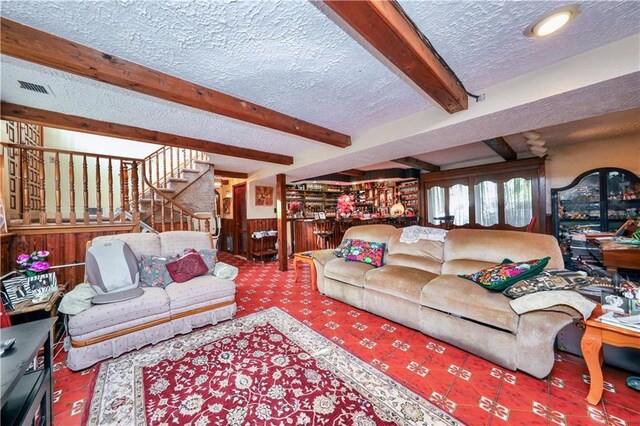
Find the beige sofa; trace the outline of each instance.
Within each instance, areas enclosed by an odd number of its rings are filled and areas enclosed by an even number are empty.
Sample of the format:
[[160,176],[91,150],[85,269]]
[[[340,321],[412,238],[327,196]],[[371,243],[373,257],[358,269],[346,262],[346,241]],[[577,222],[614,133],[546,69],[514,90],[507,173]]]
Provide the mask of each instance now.
[[[72,370],[84,369],[102,360],[116,357],[126,352],[182,334],[188,333],[195,328],[232,318],[237,310],[235,299],[236,288],[234,282],[209,275],[204,275],[182,283],[173,283],[163,288],[144,288],[144,295],[133,299],[110,304],[96,305],[69,318],[67,325],[71,342],[66,365]],[[173,231],[158,234],[148,233],[135,233],[96,237],[94,243],[117,239],[125,241],[140,261],[140,255],[175,256],[187,248],[201,249],[212,248],[209,234],[203,232]]]
[[547,376],[551,370],[554,362],[554,342],[557,332],[573,320],[569,310],[538,311],[517,315],[510,307],[510,299],[499,292],[492,292],[456,275],[471,273],[501,262],[507,257],[515,262],[551,256],[548,268],[563,268],[563,262],[557,242],[552,236],[511,231],[458,229],[448,232],[444,243],[424,240],[411,244],[399,242],[402,230],[388,225],[366,225],[349,228],[343,237],[387,243],[383,267],[378,268],[362,263],[346,261],[333,255],[331,249],[313,252],[319,291],[328,296],[389,319],[461,348],[511,370],[519,369],[539,378]]

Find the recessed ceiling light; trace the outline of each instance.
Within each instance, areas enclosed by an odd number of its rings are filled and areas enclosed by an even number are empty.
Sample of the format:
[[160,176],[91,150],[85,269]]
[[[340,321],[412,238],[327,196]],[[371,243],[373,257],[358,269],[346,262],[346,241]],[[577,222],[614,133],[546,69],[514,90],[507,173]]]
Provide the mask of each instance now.
[[538,37],[540,38],[548,36],[556,32],[567,25],[569,22],[579,14],[580,10],[578,4],[572,5],[556,9],[540,17],[532,24],[525,29],[524,34],[530,37]]

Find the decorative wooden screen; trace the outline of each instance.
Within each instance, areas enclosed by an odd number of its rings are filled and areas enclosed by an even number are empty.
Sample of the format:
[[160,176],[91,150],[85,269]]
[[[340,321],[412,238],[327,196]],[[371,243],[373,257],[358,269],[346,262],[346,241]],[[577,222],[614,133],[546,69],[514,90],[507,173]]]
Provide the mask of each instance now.
[[[36,151],[27,151],[25,157],[20,158],[20,150],[14,149],[8,149],[7,161],[8,179],[8,201],[7,216],[11,219],[17,219],[22,217],[22,211],[40,211],[41,203],[40,189],[41,191],[40,167],[43,153]],[[5,121],[5,131],[9,142],[19,145],[28,146],[42,146],[42,127],[37,125]]]
[[426,173],[421,176],[421,191],[424,196],[423,215],[423,224],[430,226],[524,230],[533,217],[538,217],[538,232],[545,232],[546,228],[544,169],[544,159],[531,159],[437,172]]

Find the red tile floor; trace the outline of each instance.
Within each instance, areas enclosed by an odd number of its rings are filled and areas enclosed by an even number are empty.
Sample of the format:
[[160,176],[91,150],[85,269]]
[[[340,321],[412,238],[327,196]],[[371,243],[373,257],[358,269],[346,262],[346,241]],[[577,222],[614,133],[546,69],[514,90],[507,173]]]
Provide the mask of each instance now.
[[[241,273],[237,279],[238,317],[273,306],[279,307],[372,365],[469,425],[498,425],[502,424],[523,425],[581,425],[585,424],[640,425],[640,393],[625,387],[626,373],[609,367],[604,368],[605,388],[603,402],[593,407],[584,400],[588,391],[588,372],[582,359],[563,353],[557,353],[555,367],[547,380],[538,380],[524,373],[510,371],[435,339],[387,320],[323,296],[311,290],[306,267],[300,282],[295,284],[293,270],[286,273],[278,272],[276,263],[257,263],[223,253],[220,260],[239,267]],[[72,372],[65,367],[65,353],[59,349],[54,370],[54,425],[79,425],[90,395],[90,384],[99,366],[80,372]]]

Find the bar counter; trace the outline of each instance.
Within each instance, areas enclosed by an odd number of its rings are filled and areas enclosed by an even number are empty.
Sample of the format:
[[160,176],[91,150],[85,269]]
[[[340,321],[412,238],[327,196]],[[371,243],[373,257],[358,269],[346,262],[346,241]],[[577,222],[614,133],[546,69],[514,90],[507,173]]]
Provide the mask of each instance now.
[[322,249],[320,242],[314,232],[316,221],[325,223],[331,230],[331,236],[326,240],[327,248],[334,248],[339,245],[347,229],[354,226],[373,224],[388,224],[400,228],[419,224],[419,216],[415,217],[402,217],[394,218],[390,217],[366,219],[352,218],[337,220],[334,218],[328,218],[324,220],[318,220],[310,218],[289,218],[290,226],[292,252],[295,253]]

